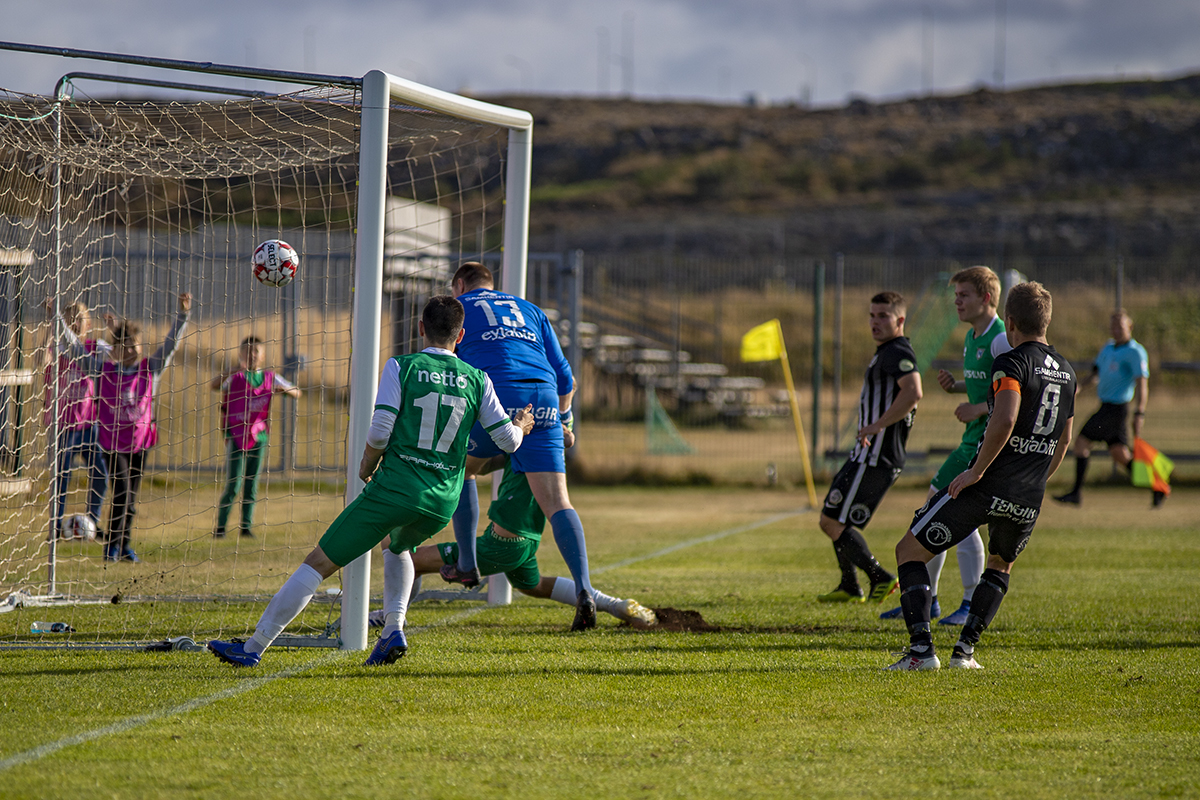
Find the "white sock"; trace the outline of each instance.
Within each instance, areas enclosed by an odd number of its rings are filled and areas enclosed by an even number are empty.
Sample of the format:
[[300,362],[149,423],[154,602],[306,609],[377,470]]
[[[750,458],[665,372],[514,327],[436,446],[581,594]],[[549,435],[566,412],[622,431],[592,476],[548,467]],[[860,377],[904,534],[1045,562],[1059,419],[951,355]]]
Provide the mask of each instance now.
[[927,568],[929,575],[931,592],[933,597],[937,597],[940,575],[946,560],[946,552],[942,552],[934,556],[927,564]]
[[303,563],[287,580],[269,603],[258,623],[254,634],[243,646],[247,653],[261,653],[266,650],[289,623],[307,606],[323,579],[315,569]]
[[964,540],[957,545],[957,555],[964,592],[964,599],[969,602],[986,566],[986,554],[980,533],[977,528]]
[[[574,607],[577,602],[577,591],[573,579],[558,577],[555,581],[551,596],[552,600]],[[614,610],[623,602],[620,598],[613,597],[593,588],[593,597],[597,610],[605,613],[614,614]]]
[[410,552],[406,550],[398,555],[385,547],[383,553],[384,578],[383,599],[383,609],[385,613],[385,619],[381,637],[385,637],[403,628],[406,620],[406,614],[415,577],[415,570]]
[[569,578],[557,577],[551,595],[551,599],[557,602],[572,606],[575,606],[577,602],[577,592],[574,581]]

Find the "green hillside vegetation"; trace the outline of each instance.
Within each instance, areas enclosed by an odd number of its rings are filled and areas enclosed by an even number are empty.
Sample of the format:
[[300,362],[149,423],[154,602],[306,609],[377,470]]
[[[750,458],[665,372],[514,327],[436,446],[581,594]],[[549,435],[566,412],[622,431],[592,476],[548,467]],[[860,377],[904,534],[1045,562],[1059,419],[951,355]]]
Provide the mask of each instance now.
[[858,99],[841,108],[811,110],[795,106],[757,107],[522,96],[496,99],[531,110],[535,117],[535,204],[565,208],[629,208],[644,204],[713,205],[740,212],[778,208],[778,204],[846,202],[935,201],[949,192],[989,192],[1005,197],[1050,200],[1192,194],[1200,175],[1200,80],[1199,76],[1170,80],[1037,88],[1006,93],[981,89],[966,95],[909,99],[875,105]]

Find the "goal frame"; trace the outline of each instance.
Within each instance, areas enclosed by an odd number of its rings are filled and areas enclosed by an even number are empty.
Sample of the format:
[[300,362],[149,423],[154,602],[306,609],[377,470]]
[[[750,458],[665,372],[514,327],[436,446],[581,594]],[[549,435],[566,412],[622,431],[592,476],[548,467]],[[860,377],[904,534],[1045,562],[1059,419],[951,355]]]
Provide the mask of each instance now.
[[[256,68],[8,42],[0,42],[0,50],[146,66],[174,71],[193,72],[309,86],[330,85],[354,88],[361,92],[358,206],[351,342],[350,393],[345,502],[349,504],[365,487],[358,474],[357,454],[363,452],[370,426],[380,365],[384,260],[384,238],[389,113],[392,103],[409,104],[452,117],[508,129],[506,164],[501,289],[522,298],[525,294],[531,176],[533,118],[529,112],[493,104],[432,88],[379,70],[371,70],[360,78]],[[343,568],[340,649],[365,650],[367,646],[371,551]]]

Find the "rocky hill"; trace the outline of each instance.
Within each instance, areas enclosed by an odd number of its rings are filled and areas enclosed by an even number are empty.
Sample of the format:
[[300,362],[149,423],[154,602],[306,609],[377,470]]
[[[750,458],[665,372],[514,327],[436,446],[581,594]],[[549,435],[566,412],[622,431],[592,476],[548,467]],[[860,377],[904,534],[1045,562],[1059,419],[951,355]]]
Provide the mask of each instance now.
[[1048,257],[1121,253],[1158,258],[1200,256],[1200,78],[1200,74],[1170,80],[1055,86],[1005,92],[985,91],[874,104],[860,99],[838,108],[760,107],[531,96],[488,98],[531,111],[535,117],[533,230],[536,249],[582,248],[602,252],[646,250],[669,244],[680,251],[726,254],[843,252],[965,258],[994,253]]

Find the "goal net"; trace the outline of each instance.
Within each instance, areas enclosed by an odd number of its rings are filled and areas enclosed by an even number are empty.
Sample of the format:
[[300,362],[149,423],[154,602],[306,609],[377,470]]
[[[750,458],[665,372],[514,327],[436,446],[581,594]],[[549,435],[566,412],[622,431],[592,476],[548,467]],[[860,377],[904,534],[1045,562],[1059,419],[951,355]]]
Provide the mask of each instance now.
[[[360,178],[385,182],[380,351],[383,357],[417,348],[416,319],[427,296],[446,292],[453,263],[500,252],[503,240],[508,130],[393,101],[387,113],[386,169],[378,176],[359,175],[364,99],[360,88],[323,86],[292,93],[221,100],[107,101],[90,98],[78,87],[57,99],[0,90],[0,611],[0,644],[129,645],[186,636],[196,640],[249,634],[262,606],[309,551],[345,504],[350,420],[351,362]],[[112,529],[114,497],[123,487],[102,476],[108,460],[94,443],[94,412],[82,411],[88,371],[61,347],[59,314],[85,342],[112,340],[104,315],[140,324],[144,358],[165,342],[183,292],[192,294],[191,318],[157,384],[153,408],[158,442],[147,452],[126,557],[103,542]],[[258,483],[244,477],[253,458],[225,432],[222,378],[246,368],[240,343],[257,336],[276,390],[295,385],[299,397],[274,391]],[[258,242],[282,238],[300,254],[298,278],[281,289],[260,285],[249,262]],[[289,632],[322,633],[338,616],[339,577],[334,576]],[[39,622],[65,622],[64,632],[33,633]],[[89,540],[88,514],[95,515],[100,539]]]

